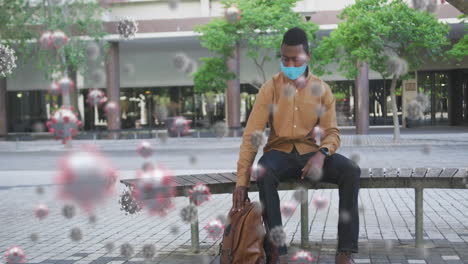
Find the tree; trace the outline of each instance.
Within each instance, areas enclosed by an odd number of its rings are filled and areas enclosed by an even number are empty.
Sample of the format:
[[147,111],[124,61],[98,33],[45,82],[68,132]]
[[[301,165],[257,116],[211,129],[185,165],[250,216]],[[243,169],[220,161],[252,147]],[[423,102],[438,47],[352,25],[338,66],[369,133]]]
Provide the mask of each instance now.
[[[463,60],[464,56],[468,56],[468,34],[464,34],[464,36],[446,53],[449,57],[457,59],[459,61]],[[459,17],[462,23],[468,23],[468,19],[468,15],[464,14]],[[468,24],[465,27],[465,33],[468,32]]]
[[[258,72],[260,82],[264,83],[267,79],[264,69],[264,64],[276,57],[275,51],[279,49],[283,35],[288,29],[296,26],[305,30],[312,45],[316,43],[316,34],[318,26],[310,22],[306,22],[300,14],[295,13],[292,9],[298,0],[277,0],[273,1],[261,0],[222,0],[221,2],[226,9],[230,7],[235,6],[240,9],[241,13],[239,21],[229,21],[224,18],[215,19],[204,25],[199,26],[194,30],[202,35],[199,38],[203,47],[207,48],[211,52],[213,56],[208,58],[202,58],[203,64],[194,75],[195,90],[198,92],[215,91],[223,91],[226,87],[226,81],[234,78],[235,74],[228,72],[228,68],[225,66],[227,59],[232,55],[237,42],[246,48],[246,56],[252,60]],[[258,84],[252,80],[247,80],[254,86],[259,88]]]
[[354,78],[357,74],[356,62],[368,61],[371,69],[381,74],[384,79],[388,77],[392,79],[390,90],[392,106],[394,129],[394,141],[398,143],[400,135],[395,93],[397,80],[408,78],[408,72],[418,69],[424,60],[435,60],[442,52],[442,48],[450,43],[447,38],[449,26],[439,22],[433,14],[411,8],[402,0],[358,0],[355,4],[344,9],[339,18],[345,20],[339,24],[337,29],[331,33],[329,37],[325,37],[319,46],[318,51],[323,57],[322,65],[335,61],[339,63],[339,71],[349,78]]

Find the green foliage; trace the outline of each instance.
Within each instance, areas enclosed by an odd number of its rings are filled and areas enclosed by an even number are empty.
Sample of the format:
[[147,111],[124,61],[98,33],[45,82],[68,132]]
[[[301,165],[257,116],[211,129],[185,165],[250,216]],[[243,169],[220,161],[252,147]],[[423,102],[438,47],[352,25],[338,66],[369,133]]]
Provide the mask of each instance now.
[[[217,59],[213,61],[204,59],[204,63],[208,62],[214,65],[201,66],[193,77],[199,80],[209,80],[210,87],[196,87],[199,85],[207,85],[203,82],[195,81],[195,91],[204,91],[211,90],[220,91],[225,88],[225,84],[220,85],[230,79],[236,77],[227,73],[228,67],[219,67],[215,69],[214,64],[220,66],[232,55],[237,43],[246,48],[246,56],[253,60],[264,82],[266,78],[263,68],[265,62],[275,59],[275,53],[280,47],[283,35],[288,29],[296,26],[305,30],[311,43],[311,46],[316,46],[316,33],[318,30],[318,26],[309,22],[305,22],[301,15],[294,12],[292,8],[298,0],[222,0],[223,7],[227,8],[234,5],[242,11],[239,23],[229,23],[226,19],[222,18],[214,19],[207,24],[196,27],[195,31],[201,33],[200,39],[201,45],[209,50]],[[212,70],[216,70],[216,74],[213,73]]]
[[452,49],[447,52],[447,54],[450,58],[454,58],[458,60],[458,61],[462,61],[465,56],[468,56],[468,34],[466,34],[467,31],[468,33],[468,15],[464,14],[459,16],[459,20],[460,18],[461,22],[466,24],[465,28],[465,32],[464,36],[452,47]]
[[323,66],[332,62],[339,62],[339,69],[348,79],[356,78],[357,72],[356,62],[365,61],[369,62],[370,68],[380,73],[385,77],[391,76],[387,71],[387,62],[390,56],[397,56],[405,59],[408,63],[410,71],[418,68],[425,59],[434,59],[441,54],[443,47],[449,44],[447,38],[449,26],[439,22],[433,14],[411,8],[402,0],[358,0],[354,5],[346,7],[338,18],[345,20],[339,24],[337,29],[332,32],[329,37],[324,37],[318,48],[320,52]]
[[211,91],[216,92],[223,92],[226,87],[226,80],[235,78],[235,74],[231,72],[228,72],[227,66],[224,58],[212,57],[201,58],[203,63],[201,67],[193,75],[195,92],[199,93],[203,93]]

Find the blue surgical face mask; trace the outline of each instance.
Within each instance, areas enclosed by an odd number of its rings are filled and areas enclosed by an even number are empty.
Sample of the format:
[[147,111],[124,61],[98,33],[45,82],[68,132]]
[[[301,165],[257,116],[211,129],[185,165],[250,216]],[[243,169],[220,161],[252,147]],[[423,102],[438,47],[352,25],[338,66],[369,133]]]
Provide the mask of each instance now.
[[300,77],[305,71],[307,67],[307,63],[304,64],[304,65],[297,67],[285,67],[282,61],[280,62],[281,66],[281,69],[282,71],[289,79],[294,80]]

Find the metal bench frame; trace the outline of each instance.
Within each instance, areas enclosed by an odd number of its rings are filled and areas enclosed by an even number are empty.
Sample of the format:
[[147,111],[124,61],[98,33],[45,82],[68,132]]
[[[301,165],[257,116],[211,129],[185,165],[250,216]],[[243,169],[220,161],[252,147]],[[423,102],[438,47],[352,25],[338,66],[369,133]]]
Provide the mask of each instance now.
[[[467,189],[467,169],[453,168],[361,168],[360,188],[414,188],[415,192],[415,246],[419,248],[424,247],[423,234],[423,189],[428,188]],[[173,177],[176,187],[176,196],[187,196],[188,190],[194,185],[199,182],[206,184],[209,187],[212,194],[221,194],[232,193],[235,187],[236,181],[236,173],[213,173],[209,174],[184,175]],[[307,192],[305,202],[301,203],[301,248],[307,248],[310,246],[309,242],[308,227],[309,223],[308,214],[308,195]],[[299,187],[303,187],[309,189],[333,189],[338,187],[335,184],[323,183],[308,183],[306,187],[302,181],[300,185],[298,181],[288,181],[280,183],[278,190],[293,190]],[[199,234],[198,215],[196,220],[191,225],[191,248],[194,253],[199,252]],[[130,189],[138,179],[126,179],[120,181]],[[253,192],[258,191],[256,183],[252,180],[249,192]]]

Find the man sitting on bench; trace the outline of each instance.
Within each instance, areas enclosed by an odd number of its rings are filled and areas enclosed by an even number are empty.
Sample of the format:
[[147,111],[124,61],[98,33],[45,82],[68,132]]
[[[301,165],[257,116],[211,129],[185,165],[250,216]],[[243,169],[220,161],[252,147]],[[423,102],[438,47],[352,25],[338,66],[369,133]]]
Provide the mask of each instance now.
[[[353,263],[351,254],[358,251],[359,218],[358,209],[358,198],[360,174],[360,168],[355,162],[335,152],[340,145],[340,136],[336,121],[335,99],[329,86],[317,77],[311,74],[308,67],[310,56],[306,33],[301,28],[292,28],[284,34],[281,49],[281,71],[263,85],[258,93],[244,132],[238,162],[236,188],[233,195],[233,210],[241,210],[246,199],[250,181],[249,170],[255,159],[257,150],[251,143],[251,135],[258,131],[263,132],[269,120],[271,125],[271,131],[263,155],[257,163],[265,169],[264,175],[256,180],[263,209],[263,216],[267,235],[274,227],[282,227],[280,204],[277,188],[279,183],[288,179],[320,181],[337,184],[339,188],[339,208],[338,241],[336,263]],[[266,243],[267,263],[287,263],[287,245],[276,246],[272,243]],[[318,146],[312,131],[317,124],[324,133],[323,139]]]

